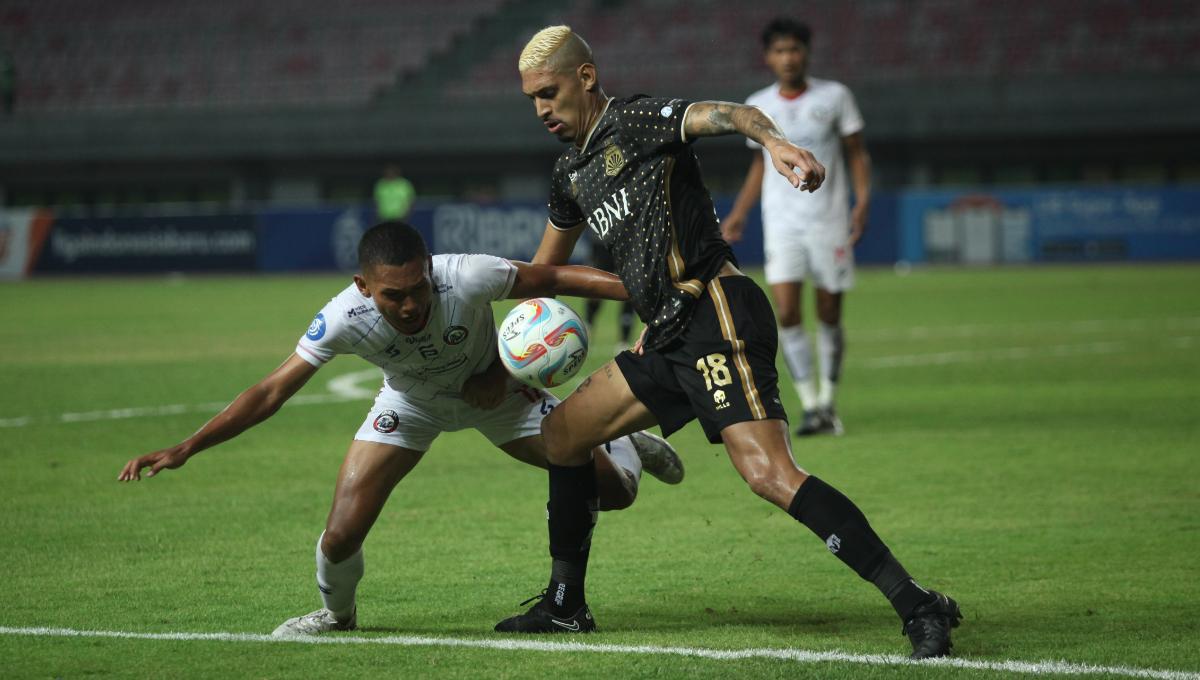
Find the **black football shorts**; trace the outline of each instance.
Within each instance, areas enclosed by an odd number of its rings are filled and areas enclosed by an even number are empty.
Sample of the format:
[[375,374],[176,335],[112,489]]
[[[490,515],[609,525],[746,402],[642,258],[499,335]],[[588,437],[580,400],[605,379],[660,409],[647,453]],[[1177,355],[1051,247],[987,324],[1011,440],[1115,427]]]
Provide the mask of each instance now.
[[787,419],[779,395],[775,361],[778,344],[778,333],[772,308],[765,294],[749,277],[727,276],[710,280],[684,332],[662,348],[639,355],[627,350],[616,357],[616,362],[636,398],[655,415],[665,436],[675,432],[693,419],[698,418],[710,442],[721,443],[721,430],[736,423],[767,419]]

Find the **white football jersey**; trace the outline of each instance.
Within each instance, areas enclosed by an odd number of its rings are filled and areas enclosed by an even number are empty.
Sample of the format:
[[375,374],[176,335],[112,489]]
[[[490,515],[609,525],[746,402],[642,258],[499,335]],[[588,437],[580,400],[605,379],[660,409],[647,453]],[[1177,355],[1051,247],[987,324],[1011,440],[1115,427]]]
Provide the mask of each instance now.
[[460,396],[463,383],[470,376],[486,369],[496,358],[496,329],[490,302],[508,297],[515,280],[517,268],[508,260],[488,255],[452,255],[433,255],[432,274],[434,289],[429,321],[424,330],[412,336],[399,333],[380,314],[373,299],[363,296],[353,283],[326,304],[297,343],[296,353],[311,364],[320,367],[339,354],[356,354],[383,369],[386,383],[392,390],[417,399]]
[[[827,233],[849,232],[849,185],[842,146],[842,138],[863,130],[864,122],[850,90],[839,82],[808,78],[806,90],[799,96],[789,99],[781,95],[778,83],[755,92],[745,102],[769,114],[782,129],[789,141],[810,151],[826,167],[826,178],[822,187],[813,193],[798,190],[776,171],[764,149],[765,165],[761,199],[764,230],[793,230],[802,232]],[[746,144],[753,149],[762,149],[760,145],[748,139]]]

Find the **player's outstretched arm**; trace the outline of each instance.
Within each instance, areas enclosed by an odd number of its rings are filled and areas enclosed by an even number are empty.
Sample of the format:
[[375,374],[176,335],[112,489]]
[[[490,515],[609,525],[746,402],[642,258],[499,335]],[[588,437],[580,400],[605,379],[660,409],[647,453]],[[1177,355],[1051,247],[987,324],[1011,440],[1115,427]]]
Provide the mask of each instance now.
[[763,146],[770,154],[775,169],[797,188],[811,192],[819,188],[825,178],[825,169],[810,152],[790,143],[782,131],[772,119],[756,107],[728,102],[706,101],[695,103],[688,108],[683,125],[685,134],[689,137],[717,136],[736,133],[740,133]]
[[582,223],[577,228],[566,230],[556,228],[552,223],[548,222],[543,237],[532,261],[534,264],[557,265],[566,264],[577,242],[583,231]]
[[516,299],[524,299],[536,297],[564,295],[623,301],[628,299],[628,294],[620,279],[614,275],[591,267],[576,265],[557,266],[513,261],[517,269],[516,276],[509,297]]
[[294,354],[280,366],[258,383],[244,391],[230,404],[195,433],[179,444],[132,459],[126,463],[118,477],[118,481],[135,481],[141,479],[141,469],[148,467],[147,477],[153,476],[163,469],[174,469],[183,465],[192,455],[234,437],[271,416],[315,374],[317,368]]
[[734,243],[741,239],[749,212],[760,198],[762,181],[764,173],[764,165],[762,154],[756,150],[753,154],[753,159],[749,168],[743,184],[729,213],[721,222],[721,230],[722,236],[727,242]]

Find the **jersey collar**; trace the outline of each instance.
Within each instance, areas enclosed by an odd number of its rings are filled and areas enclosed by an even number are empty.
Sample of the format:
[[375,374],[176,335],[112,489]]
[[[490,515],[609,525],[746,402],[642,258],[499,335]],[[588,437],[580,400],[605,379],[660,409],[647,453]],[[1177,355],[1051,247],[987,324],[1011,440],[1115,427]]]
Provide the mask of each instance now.
[[799,99],[810,92],[812,88],[812,78],[805,76],[805,89],[796,95],[789,96],[782,94],[782,87],[780,83],[776,81],[775,88],[775,94],[781,99],[785,101],[795,101]]
[[606,113],[609,106],[614,97],[607,97],[603,109],[590,130],[580,151],[581,154],[585,152],[590,142],[590,140],[595,131],[599,126],[600,122]]

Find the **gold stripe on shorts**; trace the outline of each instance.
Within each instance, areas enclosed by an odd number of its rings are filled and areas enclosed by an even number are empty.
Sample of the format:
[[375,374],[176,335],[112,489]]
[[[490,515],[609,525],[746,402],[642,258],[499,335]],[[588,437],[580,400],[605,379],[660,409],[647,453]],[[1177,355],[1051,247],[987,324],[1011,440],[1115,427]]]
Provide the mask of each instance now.
[[744,354],[744,342],[736,336],[734,323],[725,294],[718,278],[713,278],[708,285],[708,289],[713,300],[721,327],[722,335],[731,344],[734,363],[741,377],[746,398],[749,405],[752,417],[756,420],[761,420],[767,417],[766,411],[762,404],[752,373],[750,366]]

